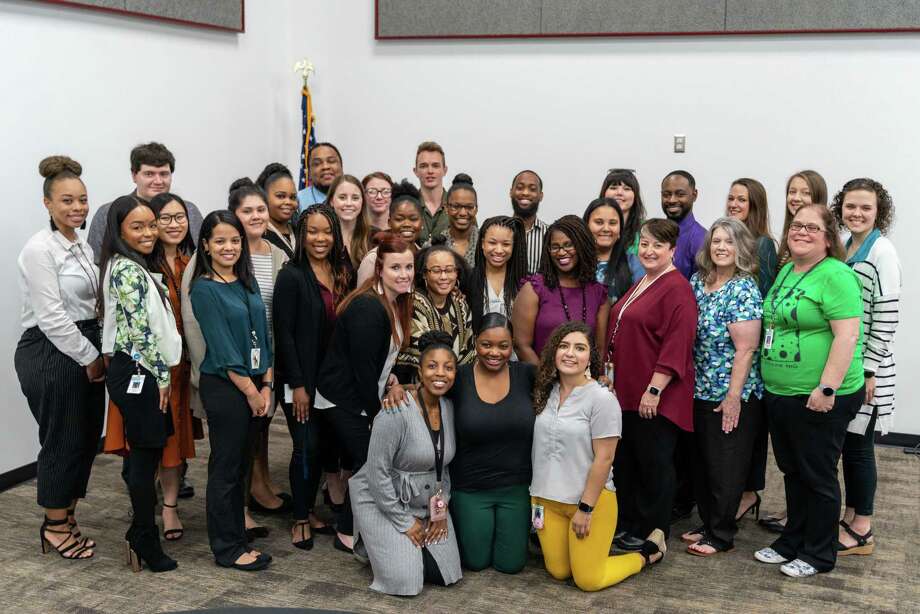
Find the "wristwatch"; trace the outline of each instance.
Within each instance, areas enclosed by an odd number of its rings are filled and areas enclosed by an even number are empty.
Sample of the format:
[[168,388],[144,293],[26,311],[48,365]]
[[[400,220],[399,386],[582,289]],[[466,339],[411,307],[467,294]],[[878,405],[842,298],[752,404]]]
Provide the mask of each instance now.
[[594,507],[589,505],[582,501],[579,501],[578,506],[578,510],[582,512],[587,513],[589,514],[593,512]]
[[833,387],[825,385],[820,385],[820,389],[823,395],[827,397],[835,396],[836,391]]
[[647,390],[648,392],[654,396],[659,396],[661,392],[660,388],[650,385]]
[[262,387],[267,387],[271,390],[273,391],[274,389],[273,381],[263,381],[262,383]]

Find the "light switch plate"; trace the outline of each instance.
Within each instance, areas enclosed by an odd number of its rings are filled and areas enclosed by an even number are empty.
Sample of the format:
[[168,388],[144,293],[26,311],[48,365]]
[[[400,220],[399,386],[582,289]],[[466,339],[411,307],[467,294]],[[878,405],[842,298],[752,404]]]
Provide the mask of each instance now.
[[673,147],[674,153],[685,153],[686,149],[686,135],[675,134],[674,137],[674,145]]

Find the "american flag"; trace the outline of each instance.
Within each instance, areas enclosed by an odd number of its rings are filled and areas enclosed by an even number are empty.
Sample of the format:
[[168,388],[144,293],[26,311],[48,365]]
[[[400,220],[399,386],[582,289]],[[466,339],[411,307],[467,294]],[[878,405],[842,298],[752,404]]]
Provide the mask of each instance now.
[[309,174],[307,166],[307,158],[309,151],[317,142],[314,127],[315,118],[313,114],[311,94],[309,88],[305,83],[302,89],[302,99],[301,103],[302,113],[302,133],[301,164],[299,180],[299,189],[303,189],[309,185]]

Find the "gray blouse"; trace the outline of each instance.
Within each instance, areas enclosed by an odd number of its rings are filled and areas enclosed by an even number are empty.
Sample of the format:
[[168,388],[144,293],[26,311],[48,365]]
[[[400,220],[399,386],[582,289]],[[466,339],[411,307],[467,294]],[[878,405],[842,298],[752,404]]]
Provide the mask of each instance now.
[[[530,495],[562,503],[575,504],[580,500],[590,468],[594,460],[592,440],[610,437],[620,437],[622,428],[621,409],[615,396],[604,385],[593,380],[574,389],[560,407],[559,383],[555,384],[544,409],[535,419],[532,454],[533,471]],[[612,475],[608,475],[605,487],[609,490],[615,491]]]

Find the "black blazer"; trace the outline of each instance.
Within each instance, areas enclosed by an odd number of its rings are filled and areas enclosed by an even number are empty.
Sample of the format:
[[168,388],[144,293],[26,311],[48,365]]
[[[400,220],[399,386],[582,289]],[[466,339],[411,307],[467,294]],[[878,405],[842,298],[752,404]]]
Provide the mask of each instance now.
[[364,294],[355,298],[337,318],[328,350],[318,376],[317,387],[323,396],[337,407],[358,413],[364,410],[371,419],[379,411],[381,404],[378,394],[378,382],[385,364],[391,341],[391,326],[386,310],[381,301],[371,294]]
[[291,389],[303,386],[312,399],[315,395],[317,373],[324,358],[331,332],[319,286],[312,269],[306,261],[301,264],[288,261],[279,272],[275,282],[273,301],[273,323],[275,347],[275,358],[274,369],[276,386],[287,384]]

